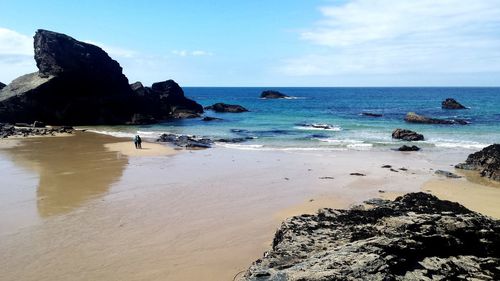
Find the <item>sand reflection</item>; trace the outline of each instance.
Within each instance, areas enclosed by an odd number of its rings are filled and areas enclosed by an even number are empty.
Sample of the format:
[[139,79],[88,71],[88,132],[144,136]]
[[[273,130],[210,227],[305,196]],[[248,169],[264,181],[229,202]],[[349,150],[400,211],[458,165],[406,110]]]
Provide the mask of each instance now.
[[115,141],[109,137],[93,134],[79,134],[77,142],[74,137],[36,138],[22,140],[18,146],[3,150],[15,164],[36,172],[39,178],[36,196],[37,211],[42,218],[68,212],[84,204],[89,200],[104,195],[113,183],[117,182],[121,177],[128,162],[128,158],[106,149],[104,144]]

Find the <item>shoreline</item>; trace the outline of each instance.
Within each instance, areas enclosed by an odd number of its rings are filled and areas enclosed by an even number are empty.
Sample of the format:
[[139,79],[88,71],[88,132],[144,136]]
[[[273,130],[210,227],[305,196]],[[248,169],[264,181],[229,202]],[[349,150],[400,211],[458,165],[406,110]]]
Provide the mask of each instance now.
[[[0,260],[0,267],[9,269],[5,276],[9,281],[22,276],[24,280],[63,280],[70,276],[71,264],[82,258],[72,250],[86,252],[80,270],[94,280],[107,280],[111,278],[125,280],[147,279],[152,280],[231,280],[237,272],[245,269],[268,249],[275,230],[284,218],[305,213],[314,213],[320,208],[346,208],[374,197],[390,199],[400,194],[428,189],[435,195],[461,203],[476,189],[464,187],[461,197],[450,197],[456,182],[467,184],[468,178],[454,180],[441,178],[433,174],[436,169],[450,169],[449,165],[463,161],[468,151],[405,153],[390,151],[250,151],[217,147],[205,150],[178,150],[165,144],[142,142],[152,150],[136,151],[131,140],[85,132],[77,132],[72,138],[30,138],[18,140],[15,147],[0,148],[0,173],[10,174],[8,184],[20,186],[16,191],[4,190],[0,222],[0,251],[7,253]],[[475,201],[463,203],[467,207],[476,206],[480,198],[494,197],[491,192],[478,193]],[[57,236],[66,246],[62,247],[45,239]],[[31,252],[37,260],[26,260],[20,253]],[[130,262],[117,258],[116,253],[126,257]],[[497,213],[482,209],[486,213],[497,217]],[[496,201],[483,207],[495,208]],[[395,171],[381,167],[391,164]],[[366,176],[355,176],[350,173],[362,173]],[[443,187],[434,187],[436,180]]]

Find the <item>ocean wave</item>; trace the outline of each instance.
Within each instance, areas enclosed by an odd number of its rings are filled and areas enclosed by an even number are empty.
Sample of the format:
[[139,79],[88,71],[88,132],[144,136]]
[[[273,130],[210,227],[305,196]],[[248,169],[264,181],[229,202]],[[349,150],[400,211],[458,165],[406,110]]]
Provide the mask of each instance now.
[[431,143],[437,147],[444,148],[456,148],[475,149],[481,149],[488,146],[489,144],[468,141],[452,142],[431,141],[428,143]]
[[112,131],[100,130],[88,129],[85,131],[100,134],[107,135],[120,138],[133,138],[138,133],[128,132]]
[[299,124],[293,128],[303,130],[312,130],[331,131],[342,131],[342,129],[340,126],[327,124],[315,123],[311,123],[313,124]]

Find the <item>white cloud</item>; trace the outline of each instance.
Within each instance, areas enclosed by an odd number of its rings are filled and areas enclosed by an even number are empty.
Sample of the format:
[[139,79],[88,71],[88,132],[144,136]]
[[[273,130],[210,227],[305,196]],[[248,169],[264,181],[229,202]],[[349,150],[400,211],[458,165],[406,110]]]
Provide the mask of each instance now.
[[421,73],[449,73],[500,72],[500,0],[476,0],[472,1],[454,0],[352,0],[342,5],[320,7],[322,18],[315,26],[301,33],[299,38],[316,46],[314,52],[299,57],[286,60],[281,70],[288,75],[303,76],[316,75]]
[[213,54],[213,53],[201,50],[187,51],[189,50],[173,50],[172,53],[173,54],[177,56],[185,57],[190,56],[212,56]]
[[33,38],[29,36],[24,35],[12,30],[0,27],[0,82],[7,83],[21,75],[36,71],[35,60],[34,62]]

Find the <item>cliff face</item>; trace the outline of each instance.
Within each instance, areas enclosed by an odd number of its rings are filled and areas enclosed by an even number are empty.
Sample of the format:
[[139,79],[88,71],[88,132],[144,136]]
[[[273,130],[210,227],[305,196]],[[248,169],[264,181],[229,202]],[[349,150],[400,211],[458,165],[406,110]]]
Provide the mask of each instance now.
[[[186,110],[199,113],[201,106],[194,102],[185,98],[183,94],[176,99],[161,99],[160,94],[156,93],[146,96],[137,94],[130,86],[126,77],[123,73],[121,66],[99,47],[76,40],[66,35],[46,30],[37,30],[34,39],[35,60],[39,71],[19,77],[10,84],[0,91],[0,122],[23,122],[30,123],[36,120],[51,124],[87,125],[96,124],[123,124],[132,122],[135,116],[147,116],[148,123],[172,117],[177,106],[187,104]],[[163,105],[159,109],[157,103]]]
[[377,206],[371,209],[360,208],[348,210],[321,209],[317,215],[304,215],[291,218],[285,221],[277,231],[273,241],[272,249],[250,267],[241,280],[250,281],[282,281],[369,280],[467,280],[477,278],[483,280],[500,280],[500,221],[494,220],[473,212],[455,202],[443,201],[426,193],[413,193],[398,198],[394,201],[376,200],[370,201]]

